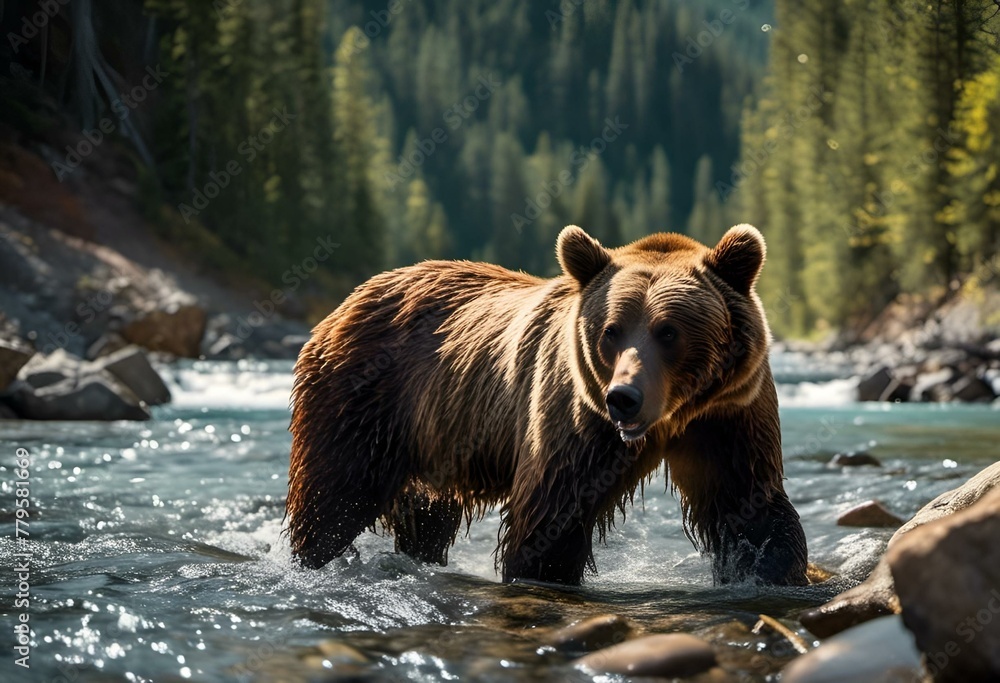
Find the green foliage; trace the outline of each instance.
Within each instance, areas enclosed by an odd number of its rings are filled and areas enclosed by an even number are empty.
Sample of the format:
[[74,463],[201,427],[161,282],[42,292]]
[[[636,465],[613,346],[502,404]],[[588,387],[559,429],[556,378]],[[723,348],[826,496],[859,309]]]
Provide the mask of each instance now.
[[[173,75],[162,86],[151,137],[159,197],[177,207],[181,222],[169,227],[181,242],[203,244],[206,233],[256,274],[273,279],[310,254],[317,238],[328,236],[341,245],[323,267],[337,282],[357,282],[380,269],[430,258],[484,258],[537,273],[554,272],[554,238],[565,224],[576,221],[611,245],[659,230],[683,229],[694,206],[698,231],[707,238],[722,234],[726,218],[710,174],[726,176],[737,156],[741,107],[764,68],[766,38],[759,30],[771,7],[737,0],[693,4],[682,0],[565,1],[481,0],[144,0],[145,12],[156,17],[163,68]],[[230,162],[237,165],[224,188],[213,187]],[[294,118],[276,127],[274,112],[287,111]]]
[[734,193],[741,219],[760,224],[768,240],[770,261],[760,288],[773,326],[779,333],[800,335],[831,327],[861,328],[899,292],[928,295],[949,290],[997,253],[997,140],[1000,129],[996,5],[989,0],[913,3],[890,0],[811,1],[803,3],[778,0],[768,74],[756,102],[744,113],[742,166],[747,175]]

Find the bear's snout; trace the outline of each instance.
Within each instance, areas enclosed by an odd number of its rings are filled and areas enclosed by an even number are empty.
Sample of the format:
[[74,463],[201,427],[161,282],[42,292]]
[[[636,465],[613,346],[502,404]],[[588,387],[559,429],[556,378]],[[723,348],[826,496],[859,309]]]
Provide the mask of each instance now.
[[639,414],[643,403],[643,392],[632,385],[618,384],[611,387],[605,397],[610,417],[615,423],[629,423]]

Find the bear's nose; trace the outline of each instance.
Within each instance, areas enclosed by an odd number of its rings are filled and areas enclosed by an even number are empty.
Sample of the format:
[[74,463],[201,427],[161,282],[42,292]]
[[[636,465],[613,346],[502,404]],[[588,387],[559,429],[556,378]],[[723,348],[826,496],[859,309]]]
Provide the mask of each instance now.
[[644,397],[640,390],[630,385],[620,384],[612,387],[606,395],[606,402],[611,419],[616,422],[627,422],[634,418],[640,411]]

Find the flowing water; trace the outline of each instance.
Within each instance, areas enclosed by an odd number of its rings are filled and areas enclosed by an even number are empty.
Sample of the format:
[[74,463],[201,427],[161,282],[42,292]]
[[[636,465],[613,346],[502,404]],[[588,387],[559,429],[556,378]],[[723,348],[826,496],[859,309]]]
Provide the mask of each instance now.
[[[764,680],[792,656],[787,644],[775,635],[750,632],[760,613],[784,619],[835,594],[844,582],[792,589],[712,585],[707,561],[697,555],[683,534],[678,506],[660,477],[595,554],[599,572],[578,589],[498,584],[493,558],[499,518],[491,513],[458,539],[447,568],[425,567],[392,552],[392,539],[368,533],[358,541],[359,556],[339,559],[317,572],[295,568],[281,530],[290,437],[287,431],[291,365],[277,362],[196,362],[165,367],[175,398],[147,423],[0,423],[0,570],[4,574],[0,599],[0,681],[295,680],[346,677],[355,680],[592,680],[545,643],[550,629],[584,616],[609,612],[624,615],[645,631],[689,631],[713,641],[732,680]],[[850,401],[854,381],[836,378],[842,369],[803,367],[793,356],[774,359],[782,406],[787,491],[802,517],[813,562],[848,576],[875,561],[890,531],[836,527],[836,515],[857,502],[876,497],[903,518],[1000,457],[1000,410],[990,406],[857,404]],[[28,540],[15,542],[15,464],[18,447],[30,453]],[[835,452],[864,450],[881,459],[883,468],[830,468],[825,464]],[[30,627],[30,670],[15,666],[16,625],[25,613]],[[15,568],[30,557],[28,608],[17,602]]]

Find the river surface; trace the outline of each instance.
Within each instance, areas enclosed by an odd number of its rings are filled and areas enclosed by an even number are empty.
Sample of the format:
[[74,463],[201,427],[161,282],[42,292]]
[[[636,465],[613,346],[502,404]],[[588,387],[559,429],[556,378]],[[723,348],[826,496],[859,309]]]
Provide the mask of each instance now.
[[[682,532],[680,512],[661,475],[595,553],[599,572],[578,589],[499,584],[493,561],[499,519],[495,512],[460,536],[446,569],[422,566],[392,552],[392,540],[369,533],[358,540],[358,557],[342,558],[315,572],[294,567],[281,527],[288,466],[291,363],[242,361],[238,363],[192,362],[163,367],[175,397],[147,423],[0,423],[0,569],[4,574],[0,599],[0,681],[194,681],[359,680],[595,680],[545,643],[550,630],[580,617],[608,612],[623,615],[644,631],[690,631],[714,643],[731,680],[764,681],[793,655],[785,642],[772,634],[750,632],[761,612],[783,620],[836,594],[844,580],[797,589],[712,585],[708,562],[696,554]],[[787,491],[803,520],[812,562],[847,576],[863,571],[876,560],[890,531],[838,528],[837,513],[875,497],[903,518],[1000,457],[1000,410],[991,406],[853,404],[853,379],[836,379],[841,369],[808,367],[790,356],[773,359],[781,397]],[[15,543],[15,462],[18,447],[31,454],[29,538]],[[884,467],[832,468],[825,463],[837,452],[865,450],[880,459]],[[29,670],[14,665],[15,627],[25,612],[31,626]],[[15,603],[17,552],[30,556],[30,606]]]

